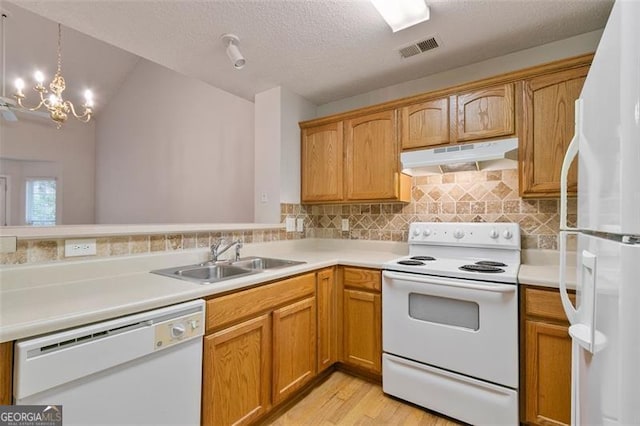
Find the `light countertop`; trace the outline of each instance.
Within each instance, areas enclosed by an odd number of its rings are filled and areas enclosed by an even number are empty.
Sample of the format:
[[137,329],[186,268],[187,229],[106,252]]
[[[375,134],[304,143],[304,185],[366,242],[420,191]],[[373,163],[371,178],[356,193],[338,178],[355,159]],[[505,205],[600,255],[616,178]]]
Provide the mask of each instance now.
[[[406,243],[370,241],[307,239],[302,240],[246,244],[242,251],[242,256],[266,256],[306,262],[300,265],[266,271],[213,284],[203,285],[149,273],[151,270],[198,263],[207,260],[208,251],[204,249],[116,258],[61,262],[35,265],[0,266],[0,342],[9,341],[78,326],[199,298],[227,292],[338,264],[358,267],[381,268],[384,263],[407,254],[408,250]],[[558,287],[558,251],[549,252],[524,250],[519,276],[520,284]],[[570,287],[575,285],[575,268],[568,267]]]
[[338,264],[380,269],[383,263],[407,254],[407,245],[402,243],[334,240],[298,240],[280,242],[247,244],[242,251],[243,256],[257,255],[303,261],[308,263],[280,269],[276,269],[233,279],[214,284],[202,285],[149,273],[149,270],[198,263],[206,260],[209,251],[200,249],[174,254],[147,255],[127,258],[53,263],[28,267],[20,266],[0,268],[0,342],[8,341],[50,332],[208,296]]
[[[520,285],[533,285],[554,288],[559,288],[559,278],[560,274],[559,259],[559,252],[552,250],[523,250],[520,268],[518,278]],[[568,289],[575,289],[576,285],[576,281],[575,252],[568,252],[567,257],[566,280]]]

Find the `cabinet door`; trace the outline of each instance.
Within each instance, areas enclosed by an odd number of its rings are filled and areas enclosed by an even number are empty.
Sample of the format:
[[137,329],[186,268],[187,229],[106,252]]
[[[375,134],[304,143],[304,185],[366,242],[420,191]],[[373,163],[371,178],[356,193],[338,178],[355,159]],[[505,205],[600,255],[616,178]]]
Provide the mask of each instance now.
[[347,364],[368,370],[377,374],[381,373],[381,294],[345,289],[343,302],[344,316],[343,332],[344,336],[343,349],[343,361]]
[[570,424],[571,393],[571,342],[567,326],[550,324],[536,321],[526,321],[526,409],[526,422],[530,424],[545,425],[557,425]]
[[10,405],[12,402],[12,380],[13,358],[13,342],[7,342],[3,343],[0,343],[0,405]]
[[457,106],[457,141],[464,141],[510,135],[515,132],[514,95],[514,83],[510,83],[459,94],[452,98]]
[[[525,81],[523,87],[523,117],[520,141],[521,151],[520,157],[522,162],[520,191],[522,196],[560,196],[560,173],[565,153],[574,133],[574,104],[582,89],[589,67],[585,66],[538,77]],[[569,191],[575,194],[577,190],[577,168],[575,163],[571,169],[568,177]]]
[[299,389],[315,376],[316,368],[316,322],[315,297],[311,297],[273,311],[273,364],[274,368],[273,385],[273,403],[277,404]]
[[425,147],[450,143],[449,114],[449,102],[448,98],[442,98],[404,107],[401,110],[402,121],[401,134],[401,140],[402,150],[407,149]]
[[318,322],[317,326],[318,354],[317,371],[321,372],[333,364],[338,361],[337,334],[337,321],[336,308],[337,304],[334,268],[329,268],[317,272],[317,289],[316,293],[317,303],[317,314]]
[[348,200],[358,200],[393,199],[399,197],[399,153],[397,140],[396,121],[395,111],[391,110],[345,121],[346,167],[346,195]]
[[301,162],[302,201],[337,201],[343,199],[343,122],[338,122],[321,126],[303,129],[302,133]]
[[270,323],[270,316],[266,314],[204,337],[203,376],[202,416],[202,425],[235,425],[248,424],[264,414],[270,407],[271,344]]

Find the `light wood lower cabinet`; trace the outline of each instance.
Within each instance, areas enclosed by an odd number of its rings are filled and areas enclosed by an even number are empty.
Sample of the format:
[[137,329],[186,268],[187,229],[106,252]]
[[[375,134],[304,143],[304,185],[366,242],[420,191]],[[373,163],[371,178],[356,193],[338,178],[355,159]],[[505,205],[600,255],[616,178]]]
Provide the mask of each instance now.
[[317,272],[316,285],[317,321],[317,339],[318,351],[317,369],[319,373],[325,370],[338,361],[338,339],[337,291],[335,279],[335,268],[328,268]]
[[0,405],[9,405],[12,401],[12,379],[13,357],[13,342],[7,342],[3,343],[0,343]]
[[377,375],[381,374],[382,341],[381,304],[381,271],[363,268],[343,267],[341,272],[343,292],[342,309],[342,327],[343,347],[341,361],[345,364]]
[[364,369],[377,374],[381,373],[381,295],[363,291],[344,289],[344,353],[343,360],[345,364]]
[[309,273],[212,299],[207,302],[207,334],[204,338],[202,400],[202,424],[214,426],[247,424],[255,422],[269,412],[273,406],[283,401],[311,380],[316,375],[316,302],[315,297],[316,273]]
[[202,396],[203,400],[202,423],[206,425],[237,425],[248,424],[260,417],[268,411],[270,405],[271,349],[271,335],[270,314],[265,314],[205,337],[203,361],[204,369]]
[[524,408],[521,418],[528,425],[570,425],[571,391],[571,341],[568,331],[568,324],[561,303],[559,291],[551,289],[541,289],[526,287],[524,293],[522,305],[524,309],[522,346],[521,351],[524,360],[523,379],[524,389],[521,393]]
[[282,401],[309,382],[316,374],[316,319],[315,298],[312,297],[273,311],[273,368],[273,401],[275,405]]

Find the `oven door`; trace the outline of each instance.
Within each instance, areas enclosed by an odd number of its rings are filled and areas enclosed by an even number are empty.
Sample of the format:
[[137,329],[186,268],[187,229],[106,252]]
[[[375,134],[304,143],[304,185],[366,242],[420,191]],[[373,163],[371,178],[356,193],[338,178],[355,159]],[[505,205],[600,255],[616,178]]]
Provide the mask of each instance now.
[[388,271],[384,271],[382,296],[383,306],[383,352],[517,389],[518,385],[518,350],[517,285],[454,279]]

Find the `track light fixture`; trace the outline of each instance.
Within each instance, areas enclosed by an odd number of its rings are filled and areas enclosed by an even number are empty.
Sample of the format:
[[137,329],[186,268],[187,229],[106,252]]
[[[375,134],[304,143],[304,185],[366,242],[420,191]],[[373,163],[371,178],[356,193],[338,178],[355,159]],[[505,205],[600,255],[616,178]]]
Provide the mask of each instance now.
[[236,35],[232,34],[225,34],[221,37],[226,47],[226,51],[227,55],[231,61],[235,69],[242,69],[246,63],[245,59],[241,53],[238,48],[239,43],[239,39]]

